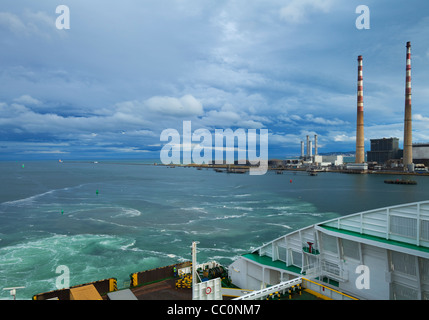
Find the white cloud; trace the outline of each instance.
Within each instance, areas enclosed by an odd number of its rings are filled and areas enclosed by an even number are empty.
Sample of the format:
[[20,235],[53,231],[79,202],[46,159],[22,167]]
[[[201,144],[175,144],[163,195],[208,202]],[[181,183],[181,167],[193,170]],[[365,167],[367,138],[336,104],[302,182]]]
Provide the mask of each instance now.
[[180,98],[164,97],[153,97],[146,101],[146,104],[150,110],[156,112],[167,115],[180,116],[203,115],[203,107],[201,103],[197,99],[191,95],[187,94]]
[[303,23],[307,21],[307,17],[310,13],[317,12],[321,12],[325,13],[329,11],[332,6],[333,2],[332,0],[293,0],[288,4],[280,9],[280,17],[284,20],[290,23],[296,24]]
[[356,136],[350,136],[344,133],[338,133],[340,134],[335,134],[333,138],[333,141],[338,142],[351,142],[356,141]]
[[0,27],[3,26],[16,35],[20,35],[29,36],[34,35],[41,36],[47,38],[53,33],[57,31],[55,28],[55,20],[54,15],[50,16],[45,12],[40,11],[34,12],[27,10],[20,16],[9,12],[0,12]]
[[422,121],[429,122],[429,117],[424,117],[423,115],[419,114],[414,114],[412,117],[412,119],[418,121]]
[[[271,131],[270,144],[298,149],[307,132],[316,131],[327,151],[354,146],[356,110],[356,55],[364,54],[365,99],[365,137],[370,138],[402,136],[403,126],[404,72],[405,38],[412,34],[414,64],[413,71],[413,139],[425,139],[429,119],[425,109],[429,91],[427,72],[429,52],[426,42],[428,18],[424,18],[429,4],[415,3],[416,10],[398,25],[395,19],[401,15],[406,4],[373,4],[370,12],[385,12],[378,22],[379,28],[371,29],[365,43],[359,40],[364,34],[354,27],[355,7],[333,0],[299,0],[250,2],[246,0],[228,1],[173,0],[169,7],[153,0],[136,4],[128,0],[120,3],[86,2],[73,4],[72,13],[72,29],[60,33],[55,27],[55,8],[48,3],[25,0],[22,4],[5,0],[0,13],[0,40],[3,56],[0,62],[0,80],[5,103],[0,103],[0,140],[35,141],[71,141],[71,147],[50,147],[52,151],[67,150],[81,144],[100,147],[95,152],[115,151],[107,148],[128,148],[159,145],[159,134],[162,129],[182,127],[182,120],[192,120],[192,128],[267,128]],[[41,41],[41,35],[54,36],[56,41]],[[397,34],[387,28],[393,25],[397,25]],[[101,3],[106,10],[98,10]]]
[[226,126],[231,126],[241,120],[241,116],[237,113],[233,111],[225,111],[223,110],[219,111],[215,110],[211,110],[207,112],[203,118],[203,122],[207,125],[213,125],[217,126],[221,125]]
[[255,129],[259,129],[264,128],[264,125],[260,122],[252,120],[245,120],[238,122],[238,126],[244,128]]
[[316,117],[311,114],[306,114],[305,116],[305,120],[311,122],[318,124],[327,125],[334,125],[332,126],[339,125],[343,125],[348,123],[344,121],[337,118],[331,119],[333,120],[322,118],[324,117]]
[[179,98],[164,96],[155,96],[143,101],[128,101],[119,103],[116,105],[117,109],[117,116],[124,118],[131,116],[134,117],[144,115],[146,116],[152,113],[168,116],[197,116],[203,114],[204,110],[201,102],[191,95],[187,94]]
[[281,115],[276,118],[280,120],[287,123],[306,122],[314,123],[315,124],[331,126],[343,125],[348,124],[348,122],[337,118],[329,119],[327,119],[323,117],[317,116],[312,115],[314,114],[305,114],[303,117],[299,115],[293,114],[291,115]]
[[24,95],[18,98],[14,99],[14,101],[25,105],[40,105],[41,103],[40,101],[34,98],[29,95]]
[[23,22],[17,15],[7,12],[0,12],[0,26],[6,27],[7,28],[11,31],[15,33],[27,33],[27,28],[25,24]]
[[228,21],[225,12],[221,12],[223,13],[220,15],[220,19],[217,22],[221,29],[224,37],[225,42],[226,41],[234,40],[238,40],[242,39],[242,37],[238,31],[236,23],[232,21]]
[[22,153],[27,154],[69,154],[69,152],[58,150],[27,150],[22,152]]
[[150,130],[136,130],[132,131],[122,132],[122,134],[129,136],[136,137],[140,137],[144,136],[149,137],[159,137],[159,134],[157,134]]

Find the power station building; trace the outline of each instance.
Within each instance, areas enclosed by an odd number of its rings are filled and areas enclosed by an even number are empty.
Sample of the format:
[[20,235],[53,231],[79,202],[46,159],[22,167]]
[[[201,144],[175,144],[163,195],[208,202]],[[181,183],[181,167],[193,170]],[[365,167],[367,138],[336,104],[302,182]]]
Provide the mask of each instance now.
[[370,139],[371,147],[371,151],[367,151],[367,162],[375,162],[379,164],[385,164],[388,160],[397,159],[401,159],[403,152],[403,150],[399,149],[399,138],[384,138],[380,139]]
[[416,164],[422,164],[426,166],[427,167],[429,167],[429,143],[424,143],[426,144],[421,143],[423,144],[413,144],[412,148],[413,154],[413,162]]
[[[347,163],[346,169],[357,171],[364,171],[368,169],[368,164],[389,165],[393,168],[402,167],[404,171],[414,172],[416,168],[422,168],[423,165],[429,167],[429,143],[423,144],[412,144],[412,117],[411,86],[411,43],[407,41],[406,48],[406,68],[405,91],[404,132],[403,149],[399,149],[399,138],[393,138],[371,139],[371,150],[366,152],[367,157],[365,162],[364,133],[364,102],[363,79],[363,59],[361,55],[358,56],[357,99],[356,143],[355,159],[355,163]],[[313,153],[313,145],[308,134],[306,138],[307,146],[306,151],[304,141],[301,141],[301,154],[300,159],[303,165],[310,165],[327,166],[329,165],[338,166],[343,164],[343,159],[323,156],[318,155],[317,136],[315,134],[314,145],[314,156]]]

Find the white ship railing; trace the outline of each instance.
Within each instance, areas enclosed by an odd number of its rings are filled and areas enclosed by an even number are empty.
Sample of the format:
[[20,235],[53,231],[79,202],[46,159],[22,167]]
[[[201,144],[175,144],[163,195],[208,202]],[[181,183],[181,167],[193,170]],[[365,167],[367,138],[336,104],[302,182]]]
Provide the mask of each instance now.
[[272,293],[283,291],[291,287],[302,283],[302,278],[300,277],[288,281],[282,282],[276,285],[261,290],[255,291],[246,295],[232,299],[235,300],[255,300],[263,298],[267,296]]

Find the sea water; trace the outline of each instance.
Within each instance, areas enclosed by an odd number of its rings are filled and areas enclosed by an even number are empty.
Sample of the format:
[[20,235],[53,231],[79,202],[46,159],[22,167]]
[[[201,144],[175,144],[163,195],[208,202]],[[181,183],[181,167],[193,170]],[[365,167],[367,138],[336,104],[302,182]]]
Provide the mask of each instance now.
[[65,266],[70,272],[70,286],[113,277],[117,279],[119,288],[128,286],[130,274],[191,259],[191,243],[198,240],[198,263],[215,260],[227,266],[237,257],[287,233],[315,223],[352,213],[387,206],[429,199],[428,193],[429,177],[412,177],[419,185],[384,185],[384,179],[394,179],[402,177],[379,175],[355,175],[335,173],[321,173],[317,176],[310,176],[303,172],[289,172],[279,175],[273,170],[262,176],[220,173],[213,170],[153,165],[153,161],[122,161],[78,162],[34,161],[30,162],[0,162],[0,299],[11,299],[9,292],[1,290],[6,287],[25,286],[17,292],[17,299],[30,299],[36,294],[57,289],[58,267]]

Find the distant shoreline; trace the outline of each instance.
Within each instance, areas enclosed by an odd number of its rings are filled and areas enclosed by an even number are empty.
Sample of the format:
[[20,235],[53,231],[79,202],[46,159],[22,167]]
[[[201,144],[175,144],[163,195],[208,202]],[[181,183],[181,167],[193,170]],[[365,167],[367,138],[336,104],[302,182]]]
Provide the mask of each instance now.
[[[249,170],[250,166],[249,165],[219,164],[208,165],[208,164],[169,164],[164,164],[159,162],[154,158],[152,163],[146,163],[132,162],[136,160],[125,160],[122,162],[118,162],[118,160],[102,160],[98,161],[82,160],[65,160],[61,163],[81,163],[104,164],[129,165],[160,166],[174,168],[172,167],[195,168],[218,169],[224,169],[226,172],[229,168],[231,173],[235,170]],[[429,176],[429,172],[410,172],[383,170],[367,170],[363,171],[343,169],[316,169],[317,172],[337,173],[350,174],[370,174],[393,175],[401,175],[424,176]],[[278,168],[268,167],[269,171],[303,172],[307,172],[308,168]]]

